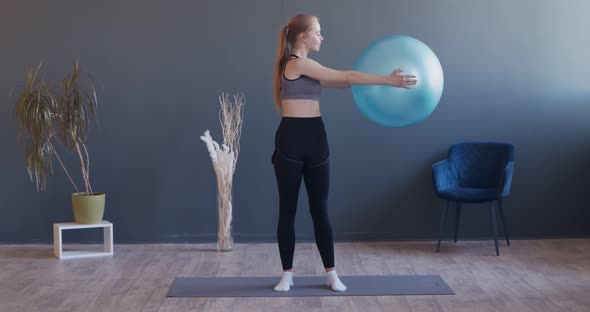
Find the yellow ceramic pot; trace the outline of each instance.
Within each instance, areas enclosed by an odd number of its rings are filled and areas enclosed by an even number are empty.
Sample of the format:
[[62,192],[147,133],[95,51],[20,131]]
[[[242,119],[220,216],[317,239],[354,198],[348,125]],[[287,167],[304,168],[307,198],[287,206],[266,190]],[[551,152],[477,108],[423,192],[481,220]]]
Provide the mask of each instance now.
[[105,193],[91,193],[87,195],[83,192],[81,193],[74,193],[72,196],[72,203],[74,214],[75,223],[80,224],[94,224],[101,223],[103,218],[104,213],[105,201]]

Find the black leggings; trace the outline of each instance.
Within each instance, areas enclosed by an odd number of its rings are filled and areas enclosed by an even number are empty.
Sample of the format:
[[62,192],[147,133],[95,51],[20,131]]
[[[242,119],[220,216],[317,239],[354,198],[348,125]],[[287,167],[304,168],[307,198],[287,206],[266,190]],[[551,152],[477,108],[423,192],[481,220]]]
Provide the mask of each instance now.
[[324,267],[329,268],[334,267],[334,257],[333,236],[327,210],[329,183],[329,148],[323,122],[321,117],[302,118],[296,117],[283,117],[275,136],[275,148],[272,159],[275,171],[279,194],[280,209],[277,230],[277,239],[283,269],[288,270],[292,268],[295,243],[295,231],[294,227],[298,197],[302,178],[303,176],[309,199],[309,207],[314,225],[315,239]]

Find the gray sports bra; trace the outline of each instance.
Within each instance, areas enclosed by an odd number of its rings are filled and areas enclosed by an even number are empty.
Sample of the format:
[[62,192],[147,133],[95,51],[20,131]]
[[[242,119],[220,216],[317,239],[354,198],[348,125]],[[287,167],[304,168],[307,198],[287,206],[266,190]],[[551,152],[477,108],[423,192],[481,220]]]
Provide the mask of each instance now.
[[288,62],[294,58],[298,58],[298,55],[290,55],[288,60],[284,64],[282,73],[281,82],[281,99],[302,99],[319,100],[321,92],[321,82],[313,78],[303,75],[296,79],[287,79],[285,76],[285,69]]

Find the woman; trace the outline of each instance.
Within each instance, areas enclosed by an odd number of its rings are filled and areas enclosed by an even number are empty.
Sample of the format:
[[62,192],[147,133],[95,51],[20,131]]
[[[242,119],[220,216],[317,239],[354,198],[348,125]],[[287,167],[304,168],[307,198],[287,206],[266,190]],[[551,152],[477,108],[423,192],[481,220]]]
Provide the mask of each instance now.
[[295,243],[295,233],[294,226],[298,196],[302,177],[305,184],[309,199],[309,208],[313,220],[315,239],[327,276],[327,284],[333,291],[343,291],[347,288],[339,279],[335,269],[334,258],[333,235],[327,212],[327,205],[329,185],[329,151],[327,138],[320,112],[319,99],[322,87],[349,87],[354,84],[388,85],[401,88],[408,88],[417,82],[414,75],[399,75],[404,69],[396,69],[390,76],[382,76],[352,71],[340,71],[325,67],[308,57],[308,52],[318,52],[323,40],[318,17],[301,14],[295,16],[280,30],[278,54],[276,63],[274,85],[276,110],[282,111],[282,118],[275,137],[275,150],[272,157],[279,193],[280,208],[277,232],[278,245],[283,269],[283,276],[274,289],[278,291],[288,291],[293,284],[293,270],[292,266]]

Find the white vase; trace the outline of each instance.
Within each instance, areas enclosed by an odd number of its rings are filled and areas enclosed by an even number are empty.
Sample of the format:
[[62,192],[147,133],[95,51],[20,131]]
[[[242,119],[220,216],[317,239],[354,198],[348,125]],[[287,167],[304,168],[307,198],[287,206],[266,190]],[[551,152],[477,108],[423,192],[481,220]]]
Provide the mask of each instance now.
[[231,199],[224,196],[220,195],[218,201],[218,232],[217,247],[217,251],[222,251],[224,252],[231,251],[233,247],[232,222],[232,208]]

